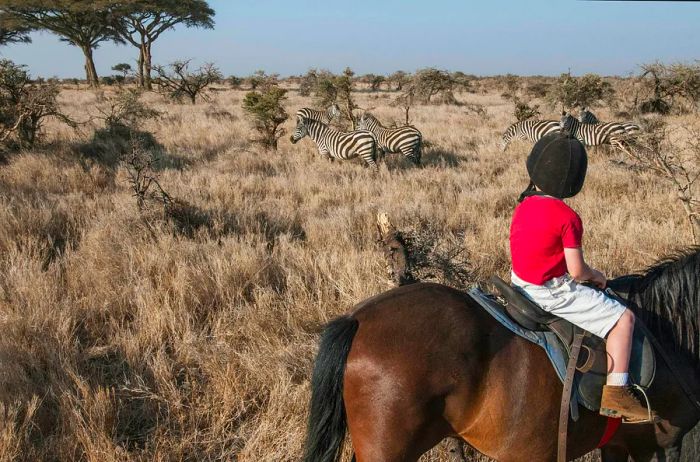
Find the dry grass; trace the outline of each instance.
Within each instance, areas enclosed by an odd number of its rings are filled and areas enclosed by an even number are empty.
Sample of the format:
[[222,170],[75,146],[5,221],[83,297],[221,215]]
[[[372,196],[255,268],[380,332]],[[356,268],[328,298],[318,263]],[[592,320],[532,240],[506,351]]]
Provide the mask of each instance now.
[[[394,155],[377,175],[356,161],[328,163],[317,156],[309,139],[292,146],[284,138],[277,153],[262,152],[248,141],[251,136],[240,107],[244,92],[227,90],[198,105],[173,105],[152,94],[145,97],[164,117],[146,124],[168,153],[159,172],[162,187],[207,217],[207,225],[183,235],[170,223],[160,223],[153,233],[141,219],[123,168],[78,153],[78,146],[91,140],[92,129],[84,126],[79,134],[55,123],[48,126],[48,146],[11,157],[0,173],[0,460],[144,460],[203,460],[290,461],[299,459],[304,433],[310,371],[317,337],[323,323],[386,287],[383,258],[375,243],[374,212],[385,209],[401,229],[419,221],[463,244],[474,278],[508,273],[507,237],[509,221],[516,197],[526,183],[524,160],[528,146],[517,142],[503,155],[496,146],[501,132],[511,121],[511,107],[495,94],[461,95],[463,101],[486,106],[486,120],[463,107],[429,106],[413,108],[412,120],[430,143],[420,170]],[[585,242],[588,259],[609,274],[618,275],[649,265],[658,257],[690,242],[690,232],[671,188],[653,177],[614,166],[601,151],[593,153],[588,182],[581,196],[572,201],[587,225]],[[65,111],[78,120],[87,120],[100,96],[88,91],[64,90],[60,98]],[[358,103],[388,122],[403,118],[399,109],[391,108],[386,93],[358,95]],[[310,103],[291,91],[287,112]],[[425,461],[446,461],[441,449],[426,455]]]

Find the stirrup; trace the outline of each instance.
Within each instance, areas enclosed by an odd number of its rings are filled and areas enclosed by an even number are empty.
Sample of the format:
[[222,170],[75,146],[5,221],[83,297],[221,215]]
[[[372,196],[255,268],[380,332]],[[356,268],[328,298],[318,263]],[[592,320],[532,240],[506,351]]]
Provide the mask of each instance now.
[[642,387],[636,384],[632,383],[630,387],[640,392],[644,399],[646,406],[648,414],[648,420],[639,420],[629,421],[622,417],[622,423],[629,424],[651,424],[656,423],[660,420],[657,415],[657,419],[652,418],[652,415],[650,402],[646,393]]

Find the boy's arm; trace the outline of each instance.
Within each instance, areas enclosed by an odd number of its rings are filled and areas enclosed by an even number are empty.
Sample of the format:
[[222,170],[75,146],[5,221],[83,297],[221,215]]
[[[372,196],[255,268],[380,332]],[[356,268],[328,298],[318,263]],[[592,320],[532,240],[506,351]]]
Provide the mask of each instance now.
[[569,273],[575,280],[583,282],[591,282],[600,288],[605,288],[607,280],[605,276],[599,271],[592,268],[585,262],[581,248],[564,248],[565,259],[567,266],[567,270]]

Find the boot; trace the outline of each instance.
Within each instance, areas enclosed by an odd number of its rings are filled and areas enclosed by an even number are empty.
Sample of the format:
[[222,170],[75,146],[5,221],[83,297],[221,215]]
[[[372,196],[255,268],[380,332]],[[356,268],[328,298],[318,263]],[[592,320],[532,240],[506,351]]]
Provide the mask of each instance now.
[[604,385],[601,403],[600,414],[606,416],[616,418],[622,418],[624,423],[657,423],[660,419],[656,413],[645,406],[633,392],[633,387],[629,386],[618,386]]

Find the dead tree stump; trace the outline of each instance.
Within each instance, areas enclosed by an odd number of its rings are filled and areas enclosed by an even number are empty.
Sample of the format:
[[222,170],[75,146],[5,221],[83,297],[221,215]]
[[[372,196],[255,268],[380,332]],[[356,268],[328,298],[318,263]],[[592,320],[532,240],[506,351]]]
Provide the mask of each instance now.
[[[379,241],[382,247],[387,266],[387,272],[389,276],[389,284],[396,287],[413,283],[418,282],[411,272],[410,263],[410,256],[404,239],[402,235],[394,226],[385,212],[380,212],[377,216],[377,226],[379,237]],[[450,462],[466,462],[464,455],[463,442],[456,438],[449,438],[447,444],[449,458]]]
[[409,256],[404,239],[400,232],[393,226],[385,212],[380,212],[377,216],[377,226],[379,238],[387,264],[387,272],[390,278],[389,284],[393,286],[400,286],[417,282],[411,272]]

